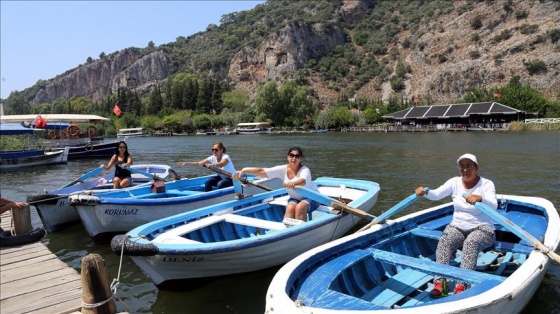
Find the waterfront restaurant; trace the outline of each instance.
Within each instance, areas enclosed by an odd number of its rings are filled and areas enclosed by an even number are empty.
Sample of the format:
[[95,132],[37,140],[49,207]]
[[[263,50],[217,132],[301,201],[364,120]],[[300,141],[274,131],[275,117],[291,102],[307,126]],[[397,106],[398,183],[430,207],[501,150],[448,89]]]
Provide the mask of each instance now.
[[416,106],[383,116],[383,118],[394,122],[396,127],[420,129],[428,128],[434,131],[452,129],[457,130],[461,129],[476,130],[490,130],[505,129],[510,122],[517,121],[524,121],[526,117],[529,113],[495,102],[482,102],[480,103],[467,103],[446,105]]

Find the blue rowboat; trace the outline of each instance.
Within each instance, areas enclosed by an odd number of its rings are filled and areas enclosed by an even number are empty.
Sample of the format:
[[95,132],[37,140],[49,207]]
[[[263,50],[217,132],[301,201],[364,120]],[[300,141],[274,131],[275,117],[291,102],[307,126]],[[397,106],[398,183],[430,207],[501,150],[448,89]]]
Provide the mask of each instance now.
[[[254,271],[283,264],[292,258],[308,250],[342,236],[360,221],[359,217],[322,205],[317,209],[308,214],[308,221],[283,219],[288,198],[286,189],[282,188],[237,200],[222,203],[148,223],[132,230],[125,235],[116,236],[110,243],[114,252],[120,255],[124,243],[124,254],[129,256],[160,288],[179,280],[220,276]],[[350,201],[347,205],[363,211],[370,210],[376,202],[380,189],[377,183],[367,181],[337,178],[321,177],[314,181],[321,193],[334,198]]]
[[[309,251],[293,259],[278,271],[271,283],[266,294],[266,313],[358,313],[362,314],[395,313],[520,313],[531,298],[545,275],[550,260],[545,251],[557,249],[560,239],[560,218],[552,203],[542,198],[507,195],[498,196],[499,206],[497,211],[504,219],[495,224],[497,239],[493,247],[479,254],[476,270],[467,270],[458,267],[462,252],[457,251],[456,258],[450,266],[434,262],[435,250],[443,229],[451,221],[453,208],[451,203],[434,207],[374,226],[369,230],[353,234]],[[445,277],[449,282],[449,297],[433,298],[429,296],[434,275]],[[535,250],[533,245],[525,238],[520,238],[510,231],[513,223],[544,243],[545,250]],[[471,287],[458,294],[451,293],[457,279],[468,283]]]

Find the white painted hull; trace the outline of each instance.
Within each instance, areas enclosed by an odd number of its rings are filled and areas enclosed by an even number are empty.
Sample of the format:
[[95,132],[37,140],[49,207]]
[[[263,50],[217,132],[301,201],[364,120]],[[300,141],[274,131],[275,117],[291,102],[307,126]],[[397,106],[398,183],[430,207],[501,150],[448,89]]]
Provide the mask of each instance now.
[[243,245],[246,240],[231,241],[230,245],[237,248],[227,252],[203,254],[171,255],[158,255],[146,258],[141,258],[130,256],[133,260],[152,280],[157,286],[165,281],[219,276],[242,273],[264,269],[286,263],[294,257],[328,241],[334,238],[339,238],[360,221],[356,216],[346,215],[342,219],[333,221],[329,224],[305,233],[271,242],[260,246],[250,247]]
[[8,170],[19,169],[27,167],[47,165],[56,164],[63,164],[67,163],[69,151],[69,148],[65,148],[64,150],[61,150],[49,152],[45,152],[45,154],[41,156],[34,157],[28,158],[23,158],[19,159],[17,163],[10,163],[4,162],[0,163],[0,170]]
[[106,204],[86,205],[75,205],[76,210],[83,225],[90,237],[96,237],[106,233],[124,233],[146,223],[174,215],[194,210],[203,207],[234,199],[234,193],[198,201],[174,204],[148,205]]
[[[285,190],[281,189],[257,195],[252,199],[245,199],[248,203],[243,205],[238,202],[224,203],[198,211],[175,216],[138,227],[127,234],[133,238],[159,230],[165,230],[156,236],[152,234],[149,241],[142,239],[135,240],[140,246],[157,245],[159,249],[157,254],[150,256],[125,253],[150,277],[154,284],[159,285],[169,281],[211,277],[250,272],[283,264],[298,255],[320,245],[342,236],[359,222],[361,218],[345,213],[341,214],[324,205],[312,212],[312,220],[289,227],[274,218],[275,212],[282,218],[288,198]],[[348,180],[332,178],[319,178],[316,182],[322,179],[318,189],[325,195],[353,200],[349,205],[367,212],[375,205],[379,191],[379,186],[371,182],[361,181],[352,185],[351,181],[356,182],[360,180]],[[199,231],[205,233],[204,242],[191,240],[181,235]],[[260,213],[257,219],[248,214],[253,210]],[[249,236],[246,232],[249,227],[253,229]],[[187,218],[189,223],[180,223]],[[232,226],[231,232],[227,225]]]

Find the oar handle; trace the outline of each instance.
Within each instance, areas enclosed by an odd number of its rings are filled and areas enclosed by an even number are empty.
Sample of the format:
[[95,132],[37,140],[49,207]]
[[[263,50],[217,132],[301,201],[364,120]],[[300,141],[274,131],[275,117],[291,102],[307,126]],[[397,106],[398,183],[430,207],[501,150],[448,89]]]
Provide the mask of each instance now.
[[79,182],[82,182],[91,177],[101,172],[102,170],[102,169],[98,167],[88,172],[77,179],[69,183],[62,187],[63,188],[65,188],[73,185]]
[[[360,232],[368,229],[372,226],[379,223],[384,221],[393,215],[401,211],[419,199],[419,197],[414,193],[409,196],[391,208],[380,215],[371,222],[357,231]],[[428,186],[424,188],[424,193],[427,193],[429,190]]]
[[293,186],[297,193],[307,198],[311,199],[320,203],[340,210],[345,211],[358,217],[366,220],[371,221],[375,219],[375,216],[371,215],[366,212],[356,208],[350,206],[342,202],[324,195],[317,191],[314,191],[303,186]]
[[[215,172],[226,176],[232,179],[233,175],[233,174],[220,168],[210,164],[206,164],[202,166],[205,167]],[[263,185],[253,182],[250,181],[245,178],[239,177],[239,181],[243,183],[255,186],[267,191],[273,191],[273,189]]]
[[[481,202],[475,202],[475,207],[490,217],[496,222],[500,224],[507,229],[522,239],[530,243],[530,245],[543,253],[548,255],[551,258],[560,263],[560,256],[547,247],[539,241],[532,235],[520,227],[510,220],[500,214],[495,210],[492,209],[487,205]],[[468,196],[465,192],[462,196],[465,198]]]

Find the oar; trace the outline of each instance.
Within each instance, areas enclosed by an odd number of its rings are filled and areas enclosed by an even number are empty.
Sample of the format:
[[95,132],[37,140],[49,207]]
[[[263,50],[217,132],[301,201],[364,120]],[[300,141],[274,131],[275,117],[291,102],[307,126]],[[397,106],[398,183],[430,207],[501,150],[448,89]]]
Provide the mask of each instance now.
[[[376,224],[384,221],[391,216],[401,211],[420,198],[414,193],[409,196],[388,210],[383,213],[368,224],[357,231],[360,232],[365,230]],[[423,192],[426,193],[430,190],[426,187]]]
[[[487,215],[513,233],[522,239],[528,242],[535,248],[543,253],[547,254],[551,258],[560,264],[560,256],[551,250],[539,241],[533,236],[511,221],[500,214],[495,210],[493,210],[485,204],[480,202],[475,202],[475,207]],[[467,195],[463,193],[463,197],[467,198]]]
[[369,221],[373,221],[376,217],[366,212],[356,208],[350,206],[340,201],[333,199],[328,196],[321,194],[320,192],[314,191],[302,186],[295,186],[294,188],[297,193],[305,197],[316,201],[322,204],[333,207],[333,208],[345,211],[349,213],[357,216],[362,219],[365,219]]
[[103,170],[99,167],[96,168],[88,172],[77,179],[62,187],[60,189],[65,188],[75,184],[79,182],[82,182],[91,177],[101,172]]
[[[218,167],[208,164],[202,166],[205,167],[215,172],[226,176],[232,178],[233,174],[226,171]],[[240,177],[239,179],[242,183],[255,186],[267,191],[273,191],[273,189],[263,185],[253,182],[250,181],[245,178]]]

